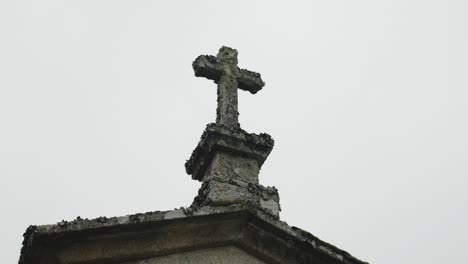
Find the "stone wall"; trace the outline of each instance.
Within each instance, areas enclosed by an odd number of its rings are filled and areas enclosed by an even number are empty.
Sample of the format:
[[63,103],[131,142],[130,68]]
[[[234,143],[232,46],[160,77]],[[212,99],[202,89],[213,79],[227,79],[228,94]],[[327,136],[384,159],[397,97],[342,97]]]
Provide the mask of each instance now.
[[207,264],[211,263],[222,264],[230,264],[234,263],[239,264],[267,264],[249,254],[244,251],[232,246],[227,247],[211,248],[209,249],[186,252],[182,253],[136,261],[126,262],[121,264],[192,264]]

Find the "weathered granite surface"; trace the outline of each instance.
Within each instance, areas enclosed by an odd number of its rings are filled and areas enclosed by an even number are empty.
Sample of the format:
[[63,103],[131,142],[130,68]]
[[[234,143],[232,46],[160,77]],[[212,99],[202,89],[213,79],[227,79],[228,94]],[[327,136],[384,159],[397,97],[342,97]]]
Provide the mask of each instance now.
[[197,210],[206,206],[215,207],[220,207],[232,205],[240,205],[253,210],[258,210],[269,215],[275,219],[279,219],[280,207],[278,190],[273,187],[265,187],[259,184],[255,184],[232,179],[228,179],[228,180],[220,178],[221,179],[213,179],[204,182],[193,202],[191,208]]
[[30,226],[25,233],[19,264],[29,264],[102,263],[118,263],[149,259],[161,256],[168,256],[181,253],[226,246],[235,246],[266,263],[350,263],[361,264],[365,263],[353,257],[348,253],[333,246],[298,228],[290,226],[260,211],[240,205],[231,205],[223,207],[184,208],[162,212],[157,211],[120,217],[102,217],[90,220],[78,218],[69,222],[63,221],[54,225],[38,226]]
[[216,57],[208,55],[199,56],[192,64],[195,76],[207,78],[217,83],[218,93],[217,119],[215,124],[208,124],[191,156],[185,165],[187,173],[191,175],[193,179],[204,182],[191,207],[195,208],[206,206],[217,207],[228,206],[234,204],[239,204],[262,211],[279,220],[279,194],[275,188],[267,188],[260,185],[258,178],[261,167],[273,148],[274,140],[267,134],[258,134],[249,133],[240,128],[238,121],[238,101],[237,88],[243,89],[255,94],[265,86],[260,74],[238,68],[238,51],[228,47],[222,47]]
[[239,204],[255,208],[269,214],[278,219],[280,210],[278,191],[273,187],[264,187],[259,184],[258,176],[262,165],[273,148],[274,142],[272,138],[266,134],[257,135],[248,133],[239,128],[231,128],[215,124],[208,124],[197,146],[189,159],[185,164],[187,173],[192,175],[192,178],[203,182],[198,194],[191,207],[213,206],[226,206],[232,204]]
[[238,50],[222,46],[216,57],[209,55],[203,55],[196,58],[192,65],[194,70],[195,76],[200,77],[204,77],[214,81],[217,85],[218,102],[216,124],[232,128],[236,128],[240,127],[238,120],[238,88],[251,92],[253,94],[257,93],[265,84],[261,78],[261,74],[247,70],[241,69],[237,66],[238,62],[237,56]]
[[264,162],[272,150],[274,145],[274,141],[271,136],[265,133],[259,135],[247,132],[239,128],[230,128],[225,126],[214,124],[208,124],[191,156],[185,164],[186,171],[196,180],[202,181],[214,178],[236,179],[254,183],[258,183],[258,174]]
[[166,256],[151,258],[143,260],[132,261],[123,263],[121,264],[176,264],[180,263],[187,264],[205,264],[209,263],[224,264],[264,264],[266,263],[258,259],[244,251],[236,247],[232,246],[228,246],[226,247],[222,247],[191,251],[183,253]]

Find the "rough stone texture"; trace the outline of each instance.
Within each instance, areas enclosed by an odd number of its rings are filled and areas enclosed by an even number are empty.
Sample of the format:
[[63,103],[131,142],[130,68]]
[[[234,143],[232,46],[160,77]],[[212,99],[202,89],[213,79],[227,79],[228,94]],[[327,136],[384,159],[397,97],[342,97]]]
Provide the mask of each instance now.
[[236,128],[240,127],[238,120],[238,99],[237,88],[239,88],[255,93],[262,89],[264,83],[261,78],[260,74],[252,72],[247,70],[243,70],[238,67],[237,50],[223,46],[219,51],[216,57],[208,55],[199,56],[192,64],[196,77],[204,77],[215,81],[218,85],[218,103],[216,124],[232,128]]
[[[258,173],[261,167],[273,148],[274,142],[272,138],[267,134],[261,134],[259,135],[248,133],[241,129],[234,129],[214,124],[208,124],[204,132],[201,137],[200,141],[185,165],[187,173],[191,175],[193,179],[201,181],[207,180],[213,177],[223,177],[227,179],[232,177],[244,180],[248,182],[258,182]],[[216,153],[224,156],[216,159],[214,165],[211,164]],[[228,161],[223,164],[219,161],[221,159]],[[218,167],[223,165],[223,169]],[[232,162],[226,160],[232,159]],[[219,173],[221,169],[223,173]]]
[[259,166],[257,161],[253,159],[220,151],[215,153],[210,164],[208,166],[205,173],[204,180],[205,181],[215,178],[233,179],[251,183],[258,183]]
[[[237,65],[238,61],[237,56],[239,51],[228,47],[222,46],[216,57],[211,55],[202,55],[196,58],[192,65],[196,77],[203,77],[212,80],[216,83],[224,73],[224,64],[232,65]],[[238,88],[254,94],[261,90],[265,84],[261,78],[259,73],[236,67],[234,71],[236,77],[238,81]]]
[[189,252],[147,259],[122,263],[123,264],[176,264],[180,263],[187,264],[205,264],[209,263],[224,264],[266,264],[262,261],[249,254],[244,251],[232,246],[227,247],[223,247],[192,251]]
[[277,189],[273,187],[264,187],[258,184],[249,183],[238,180],[231,179],[227,180],[219,178],[204,182],[197,197],[195,198],[191,208],[197,210],[206,206],[215,207],[219,207],[228,206],[232,204],[242,205],[253,210],[259,210],[267,214],[276,219],[279,219],[280,206],[279,201],[279,195]]
[[223,207],[184,208],[163,212],[153,212],[110,218],[102,217],[91,220],[78,218],[72,222],[63,221],[53,225],[29,227],[25,233],[19,264],[79,264],[116,263],[136,261],[200,250],[228,246],[235,246],[266,263],[277,264],[281,263],[296,264],[312,263],[361,264],[365,263],[353,257],[348,253],[322,241],[305,231],[292,227],[260,211],[241,205],[232,205]]
[[273,148],[274,142],[268,134],[250,134],[239,128],[230,128],[216,124],[209,124],[203,134],[199,143],[186,163],[187,173],[191,174],[193,178],[204,182],[192,206],[196,208],[204,206],[226,206],[232,204],[241,204],[261,210],[279,219],[280,206],[278,191],[274,188],[265,188],[259,184],[258,175],[261,167]]
[[214,80],[218,85],[218,103],[216,124],[209,124],[205,130],[198,145],[185,165],[187,173],[193,176],[191,177],[204,183],[191,207],[196,208],[203,206],[225,206],[233,204],[242,204],[270,214],[275,218],[279,218],[279,197],[276,189],[272,192],[258,184],[258,175],[264,162],[273,148],[274,140],[267,134],[251,134],[241,129],[238,123],[238,111],[237,87],[256,93],[265,85],[259,74],[238,68],[237,50],[223,46],[219,51],[217,57],[207,55],[198,57],[193,64],[195,75]]
[[267,134],[251,134],[241,129],[238,123],[237,100],[237,90],[238,86],[253,93],[258,91],[265,85],[259,74],[237,68],[237,50],[223,46],[216,57],[210,56],[201,56],[196,59],[193,64],[195,75],[214,80],[218,85],[218,104],[216,124],[209,124],[205,130],[198,145],[185,165],[187,173],[193,176],[191,177],[204,183],[191,207],[198,208],[205,206],[226,206],[234,204],[240,204],[263,211],[278,219],[280,210],[278,193],[276,189],[263,187],[259,184],[258,175],[264,162],[273,148],[274,140]]

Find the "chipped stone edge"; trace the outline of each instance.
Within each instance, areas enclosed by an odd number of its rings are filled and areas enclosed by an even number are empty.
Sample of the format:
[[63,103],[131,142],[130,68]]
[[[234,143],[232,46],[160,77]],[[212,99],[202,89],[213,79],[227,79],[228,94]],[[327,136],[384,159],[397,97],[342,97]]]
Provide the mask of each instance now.
[[[255,154],[262,156],[258,161],[260,168],[274,147],[274,140],[269,134],[263,133],[257,134],[253,133],[249,133],[240,128],[231,128],[210,122],[206,127],[201,137],[199,142],[189,158],[185,163],[185,167],[187,174],[191,175],[194,180],[202,181],[203,176],[202,175],[204,171],[209,164],[214,154],[211,144],[212,137],[225,137],[237,140],[246,144],[251,150],[251,154],[240,152],[238,154],[250,156]],[[239,152],[233,149],[232,149],[232,151]]]
[[325,254],[345,263],[354,264],[368,264],[370,263],[360,260],[349,253],[333,245],[322,240],[308,232],[297,227],[288,225],[286,222],[280,220],[276,220],[267,214],[260,211],[253,213],[260,219],[270,224],[294,237],[299,240],[306,243],[311,246],[315,249]]
[[37,239],[43,236],[58,235],[81,231],[88,231],[111,227],[120,227],[144,223],[152,223],[160,221],[178,219],[208,215],[212,215],[241,212],[247,212],[260,220],[269,224],[299,240],[309,245],[315,249],[344,263],[355,264],[366,264],[367,262],[362,261],[354,257],[349,253],[321,240],[308,232],[293,226],[289,226],[286,222],[278,220],[267,213],[240,205],[232,205],[224,207],[213,207],[207,206],[195,209],[182,207],[181,208],[167,211],[156,211],[109,218],[105,217],[100,217],[93,219],[83,219],[79,217],[72,221],[67,221],[63,220],[56,224],[36,226],[32,225],[28,227],[25,233],[20,258],[18,264],[26,264],[31,263],[31,251],[34,246]]

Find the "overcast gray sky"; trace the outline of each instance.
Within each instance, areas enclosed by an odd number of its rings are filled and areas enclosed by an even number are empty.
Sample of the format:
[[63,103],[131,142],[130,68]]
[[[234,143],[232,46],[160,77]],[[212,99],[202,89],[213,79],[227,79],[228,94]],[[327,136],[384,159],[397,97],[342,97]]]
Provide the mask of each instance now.
[[465,261],[468,242],[468,17],[467,0],[319,1],[86,1],[5,1],[0,2],[0,212],[1,216],[0,257],[2,263],[15,263],[19,256],[23,233],[29,224],[48,224],[80,217],[116,216],[156,210],[166,210],[190,205],[200,185],[184,173],[184,163],[197,143],[205,125],[215,119],[216,87],[211,81],[194,77],[191,63],[200,54],[214,54],[223,45],[239,49],[239,66],[261,73],[267,85],[256,95],[240,92],[240,123],[249,132],[269,132],[277,142],[260,175],[261,184],[279,188],[282,208],[282,220],[306,230],[366,261],[382,264],[407,263],[461,263]]

